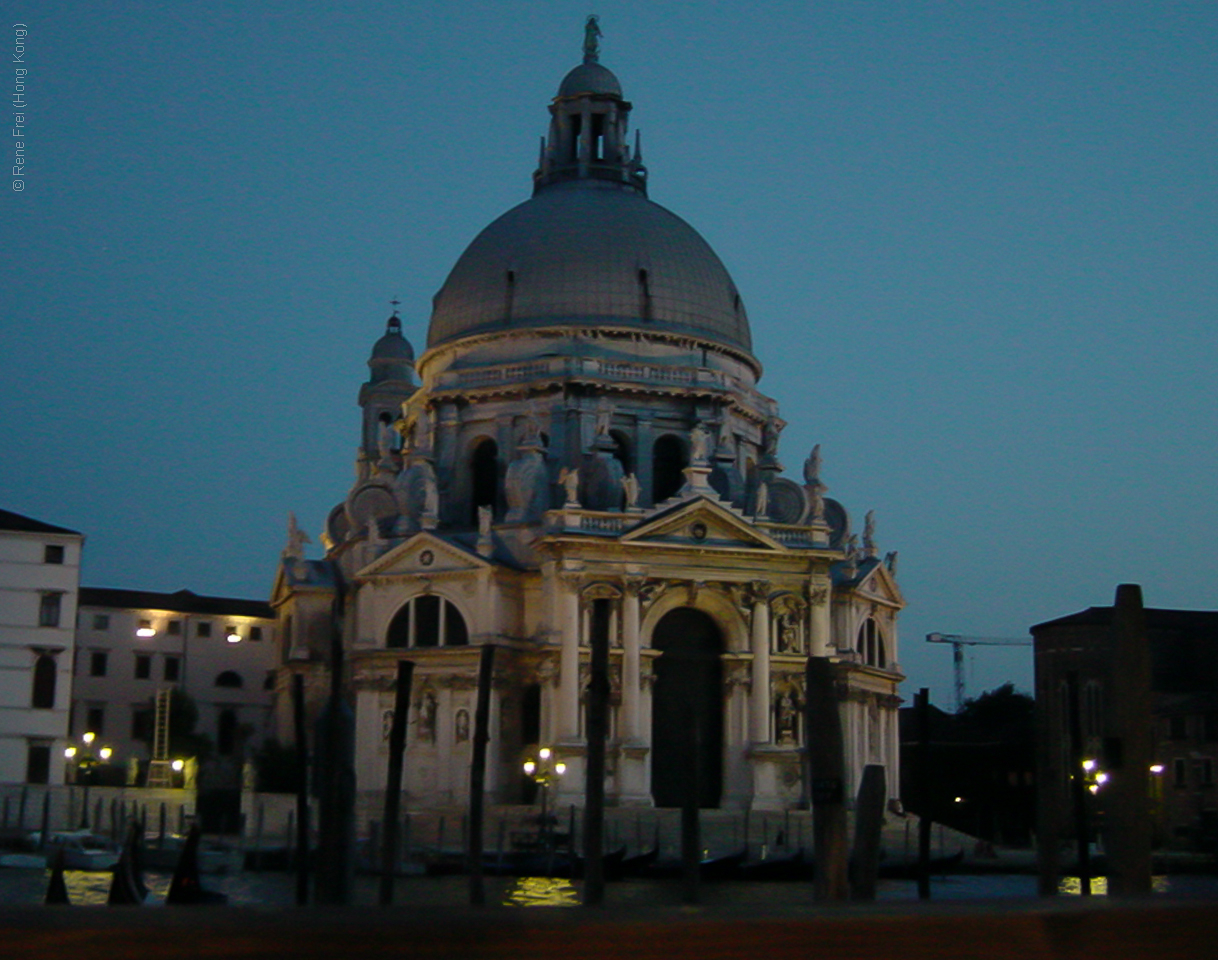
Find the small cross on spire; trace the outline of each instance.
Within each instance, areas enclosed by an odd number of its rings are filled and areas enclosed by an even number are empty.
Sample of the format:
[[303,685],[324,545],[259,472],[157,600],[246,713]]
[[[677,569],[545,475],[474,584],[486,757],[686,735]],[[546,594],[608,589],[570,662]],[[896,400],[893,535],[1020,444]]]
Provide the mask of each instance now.
[[393,300],[389,301],[393,307],[393,312],[392,316],[397,319],[398,315],[398,307],[400,306],[400,302],[395,296]]

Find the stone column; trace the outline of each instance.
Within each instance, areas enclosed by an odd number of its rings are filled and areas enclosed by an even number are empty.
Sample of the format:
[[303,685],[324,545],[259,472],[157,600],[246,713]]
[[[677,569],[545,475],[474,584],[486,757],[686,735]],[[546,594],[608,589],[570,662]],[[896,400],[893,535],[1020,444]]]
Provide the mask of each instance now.
[[831,633],[829,585],[828,580],[822,577],[815,577],[810,581],[808,589],[809,609],[809,655],[821,657],[829,656],[831,651]]
[[623,659],[621,690],[622,700],[622,739],[628,742],[641,740],[641,714],[640,709],[641,691],[640,605],[639,592],[643,580],[637,578],[627,578],[624,583],[621,611],[622,619]]
[[577,575],[559,574],[558,591],[559,624],[561,632],[561,646],[560,659],[558,737],[559,741],[572,741],[579,738],[579,669],[580,647],[580,606],[578,590],[579,579]]
[[751,645],[753,656],[751,697],[750,702],[750,738],[755,743],[768,743],[770,739],[770,716],[771,708],[770,685],[770,612],[768,599],[769,583],[762,581],[752,583],[752,610]]

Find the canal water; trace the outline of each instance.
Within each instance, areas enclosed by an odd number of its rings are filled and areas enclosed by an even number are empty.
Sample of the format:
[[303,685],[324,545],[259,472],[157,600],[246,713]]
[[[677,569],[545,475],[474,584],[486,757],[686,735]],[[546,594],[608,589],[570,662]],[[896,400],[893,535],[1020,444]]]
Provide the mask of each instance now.
[[[939,876],[931,881],[931,896],[934,901],[1025,900],[1036,898],[1037,877],[1023,873]],[[203,887],[226,894],[230,905],[252,907],[287,907],[295,904],[295,876],[286,872],[242,872],[203,876]],[[811,884],[794,882],[725,882],[703,883],[699,889],[703,906],[793,906],[813,904]],[[579,883],[544,878],[485,878],[488,902],[512,906],[578,906]],[[459,906],[468,903],[468,878],[463,876],[401,878],[396,882],[394,902],[402,907]],[[677,906],[683,903],[681,883],[672,881],[631,880],[607,884],[606,901],[608,905]],[[0,905],[41,905],[50,873],[43,869],[0,868]],[[1218,900],[1218,877],[1187,874],[1155,877],[1155,892],[1165,897]],[[111,879],[110,872],[65,871],[65,879],[71,903],[82,906],[105,906]],[[884,902],[917,900],[915,881],[881,880],[877,898]],[[353,903],[372,906],[378,902],[378,879],[357,876],[352,895]],[[149,904],[162,905],[172,877],[169,873],[147,872],[144,877],[149,890]],[[1066,878],[1061,886],[1063,895],[1078,895],[1078,878]],[[1105,894],[1103,877],[1093,881],[1093,894]]]

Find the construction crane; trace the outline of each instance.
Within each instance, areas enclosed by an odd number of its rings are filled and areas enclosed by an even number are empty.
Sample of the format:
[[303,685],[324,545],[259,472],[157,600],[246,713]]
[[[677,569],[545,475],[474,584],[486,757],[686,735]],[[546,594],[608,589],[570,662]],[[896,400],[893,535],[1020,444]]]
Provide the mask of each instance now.
[[1033,642],[1031,638],[1002,638],[939,633],[934,631],[926,636],[926,642],[951,644],[953,652],[955,711],[959,712],[963,706],[965,698],[964,660],[963,647],[968,646],[1030,646]]

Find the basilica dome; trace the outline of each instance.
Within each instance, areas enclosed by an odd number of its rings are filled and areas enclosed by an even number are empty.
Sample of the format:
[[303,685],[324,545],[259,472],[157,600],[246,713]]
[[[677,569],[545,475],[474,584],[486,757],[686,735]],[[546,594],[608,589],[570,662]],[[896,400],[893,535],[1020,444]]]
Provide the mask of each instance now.
[[468,246],[435,298],[427,345],[432,347],[469,335],[515,330],[575,326],[617,327],[690,336],[751,353],[751,340],[746,312],[730,276],[712,249],[687,222],[633,190],[608,181],[585,179],[553,184],[494,221]]

